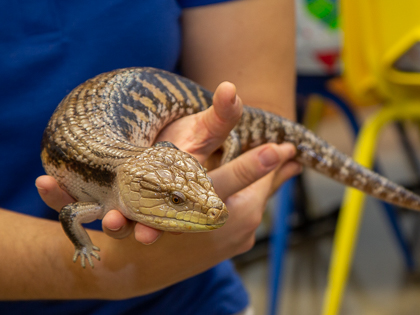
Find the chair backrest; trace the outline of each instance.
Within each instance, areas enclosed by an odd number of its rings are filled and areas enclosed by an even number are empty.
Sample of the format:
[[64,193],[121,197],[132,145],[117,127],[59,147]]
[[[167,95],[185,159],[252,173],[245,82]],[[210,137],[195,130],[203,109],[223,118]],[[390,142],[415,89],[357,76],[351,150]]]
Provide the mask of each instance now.
[[420,98],[420,0],[341,0],[340,4],[341,18],[343,33],[343,48],[344,78],[349,88],[357,98],[365,102],[380,102],[392,100],[398,100]]

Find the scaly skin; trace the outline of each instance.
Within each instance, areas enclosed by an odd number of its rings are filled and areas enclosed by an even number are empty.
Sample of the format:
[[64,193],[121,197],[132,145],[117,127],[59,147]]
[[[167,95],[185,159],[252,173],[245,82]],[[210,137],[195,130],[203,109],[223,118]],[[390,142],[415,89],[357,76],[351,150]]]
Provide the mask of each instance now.
[[[211,106],[212,94],[188,79],[164,71],[151,68],[128,68],[102,74],[80,85],[64,98],[54,113],[44,133],[41,157],[46,172],[56,178],[60,186],[78,201],[64,207],[60,214],[60,220],[66,233],[75,246],[74,262],[79,255],[84,268],[86,259],[93,268],[92,256],[99,259],[98,250],[80,224],[103,218],[106,212],[112,209],[118,209],[129,219],[166,231],[191,232],[207,231],[221,227],[229,217],[226,207],[214,190],[211,180],[196,159],[167,142],[158,143],[151,147],[158,133],[169,123],[184,116],[199,112]],[[420,197],[361,166],[300,125],[273,114],[245,106],[243,116],[223,146],[224,152],[223,163],[227,162],[246,150],[267,142],[292,142],[296,147],[298,161],[346,185],[352,186],[383,200],[405,207],[420,210]]]

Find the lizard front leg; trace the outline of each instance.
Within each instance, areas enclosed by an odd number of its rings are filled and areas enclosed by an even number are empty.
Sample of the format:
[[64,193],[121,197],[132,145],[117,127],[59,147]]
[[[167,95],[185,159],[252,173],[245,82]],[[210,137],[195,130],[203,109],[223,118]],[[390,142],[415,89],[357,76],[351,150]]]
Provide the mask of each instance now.
[[84,223],[89,223],[97,219],[101,219],[104,214],[104,209],[100,204],[92,202],[77,202],[66,205],[60,212],[59,219],[66,234],[74,245],[75,247],[75,252],[73,258],[73,262],[76,262],[78,256],[81,256],[81,264],[84,269],[85,267],[85,259],[87,259],[92,269],[94,266],[91,255],[100,261],[100,256],[94,251],[99,251],[99,248],[93,245],[89,235],[81,224]]

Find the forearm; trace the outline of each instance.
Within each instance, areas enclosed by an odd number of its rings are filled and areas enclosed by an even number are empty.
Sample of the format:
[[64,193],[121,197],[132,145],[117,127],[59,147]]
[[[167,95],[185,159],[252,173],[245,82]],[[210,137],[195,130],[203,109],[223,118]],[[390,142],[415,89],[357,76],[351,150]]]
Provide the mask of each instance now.
[[101,262],[95,262],[95,269],[81,268],[80,264],[71,262],[74,249],[57,222],[36,218],[0,209],[0,237],[4,240],[8,239],[14,242],[2,243],[2,258],[0,262],[0,300],[64,299],[122,299],[149,293],[198,274],[230,256],[235,245],[221,240],[226,237],[227,229],[213,233],[193,234],[176,236],[166,233],[154,246],[145,246],[135,241],[132,236],[122,240],[115,240],[98,231],[88,231],[93,240],[101,249]]

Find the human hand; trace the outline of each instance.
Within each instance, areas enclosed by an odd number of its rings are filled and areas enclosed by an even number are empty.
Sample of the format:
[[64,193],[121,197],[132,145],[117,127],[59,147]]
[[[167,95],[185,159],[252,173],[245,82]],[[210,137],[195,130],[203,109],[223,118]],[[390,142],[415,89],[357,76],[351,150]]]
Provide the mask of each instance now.
[[[242,103],[239,97],[236,97],[236,90],[233,84],[225,82],[218,86],[213,99],[213,106],[206,110],[197,114],[188,116],[176,121],[162,131],[155,141],[171,141],[182,150],[188,152],[196,157],[200,163],[204,163],[215,149],[221,145],[231,130],[236,124],[242,114]],[[216,191],[226,193],[219,194],[223,200],[266,174],[284,161],[284,156],[291,157],[295,149],[291,146],[287,148],[271,144],[250,151],[231,162],[208,174],[214,179]],[[102,222],[104,232],[115,238],[123,238],[132,233],[134,227],[136,240],[144,244],[151,244],[159,238],[163,232],[126,219],[118,210],[112,210],[106,214]],[[41,197],[47,205],[58,211],[65,205],[75,201],[66,193],[60,189],[55,179],[50,176],[42,176],[37,179],[36,183]],[[264,155],[271,151],[271,158],[277,160],[268,168],[260,163],[256,165],[254,160]],[[269,193],[261,195],[265,201]],[[236,204],[231,199],[232,207]],[[230,183],[227,188],[225,183]],[[219,182],[221,188],[218,188]],[[238,200],[237,196],[234,200]]]

